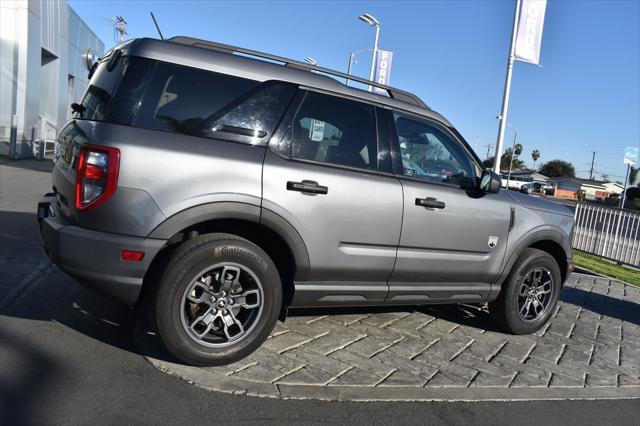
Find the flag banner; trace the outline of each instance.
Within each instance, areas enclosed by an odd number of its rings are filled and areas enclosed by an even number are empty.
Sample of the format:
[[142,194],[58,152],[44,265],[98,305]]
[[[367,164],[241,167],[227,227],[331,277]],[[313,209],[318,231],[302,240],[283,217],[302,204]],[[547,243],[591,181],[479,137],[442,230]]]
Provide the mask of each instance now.
[[[376,62],[376,66],[375,81],[380,84],[389,85],[390,79],[390,74],[393,57],[393,52],[380,49],[378,49],[377,53]],[[388,95],[387,91],[374,87],[374,91],[378,93]]]
[[517,31],[515,50],[515,59],[521,61],[536,64],[540,64],[540,55],[541,43],[547,0],[522,0],[520,15]]

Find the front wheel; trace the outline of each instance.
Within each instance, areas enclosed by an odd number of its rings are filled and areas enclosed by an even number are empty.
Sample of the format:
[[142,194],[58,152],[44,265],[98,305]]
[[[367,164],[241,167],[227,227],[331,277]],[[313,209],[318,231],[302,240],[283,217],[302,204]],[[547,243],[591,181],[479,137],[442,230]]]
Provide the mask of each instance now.
[[186,242],[175,251],[160,281],[155,306],[156,320],[160,336],[171,353],[181,360],[190,364],[204,366],[224,365],[240,360],[258,348],[272,330],[277,320],[282,302],[282,287],[277,269],[267,254],[251,242],[229,234],[211,234],[197,237]]
[[514,334],[529,334],[538,330],[548,321],[556,307],[559,297],[562,283],[560,269],[554,258],[546,252],[537,249],[527,248],[516,261],[509,275],[503,284],[500,294],[497,299],[489,304],[490,313],[495,322],[503,329]]

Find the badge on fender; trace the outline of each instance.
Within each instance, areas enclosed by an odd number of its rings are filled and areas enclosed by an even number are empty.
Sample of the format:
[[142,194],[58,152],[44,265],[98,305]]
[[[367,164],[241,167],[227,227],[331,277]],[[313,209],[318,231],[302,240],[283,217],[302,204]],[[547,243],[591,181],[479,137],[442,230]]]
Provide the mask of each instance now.
[[497,245],[498,241],[498,237],[496,236],[490,236],[488,241],[488,245],[490,248],[494,248]]

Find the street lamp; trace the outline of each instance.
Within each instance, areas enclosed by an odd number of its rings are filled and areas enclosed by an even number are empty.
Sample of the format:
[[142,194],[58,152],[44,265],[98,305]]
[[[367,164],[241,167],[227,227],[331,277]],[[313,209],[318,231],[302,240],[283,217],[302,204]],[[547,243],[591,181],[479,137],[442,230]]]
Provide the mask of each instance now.
[[512,147],[511,157],[510,160],[508,176],[506,186],[507,190],[509,190],[509,186],[512,169],[513,162],[513,158],[515,154],[515,148],[518,132],[517,128],[509,123],[506,123],[506,125],[513,128],[515,133],[514,132],[514,137]]
[[[371,51],[373,49],[361,49],[361,50],[350,52],[349,56],[349,60],[347,70],[347,74],[351,75],[352,65],[358,62],[355,59],[357,55],[363,52],[367,51]],[[348,87],[349,84],[349,79],[347,78],[345,82],[345,83]]]
[[[375,28],[375,36],[370,71],[369,80],[373,82],[374,76],[375,62],[377,54],[378,47],[378,43],[380,28],[380,22],[370,14],[366,13],[358,17],[359,19],[366,23]],[[372,91],[372,87],[370,84],[368,91]]]
[[313,66],[317,66],[319,65],[317,61],[313,58],[311,57],[307,57],[303,60],[309,64]]

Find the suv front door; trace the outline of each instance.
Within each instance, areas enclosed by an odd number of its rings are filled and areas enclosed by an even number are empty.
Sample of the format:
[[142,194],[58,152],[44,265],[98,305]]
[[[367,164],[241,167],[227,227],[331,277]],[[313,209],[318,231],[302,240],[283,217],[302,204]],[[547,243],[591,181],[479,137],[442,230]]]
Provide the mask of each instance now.
[[510,222],[510,205],[504,193],[490,194],[476,190],[479,167],[467,150],[446,127],[430,121],[388,111],[387,116],[391,129],[391,148],[394,155],[394,169],[402,184],[404,195],[404,208],[402,229],[395,267],[389,283],[388,303],[444,301],[482,301],[488,296],[492,283],[498,275],[504,257]]
[[318,304],[351,304],[380,303],[384,301],[388,290],[387,282],[394,265],[402,218],[402,188],[398,180],[392,173],[387,138],[379,138],[377,126],[376,107],[361,102],[312,91],[300,91],[271,142],[265,158],[263,173],[263,215],[274,214],[286,219],[297,231],[306,245],[310,266],[303,282],[299,272],[292,306],[312,306]]

